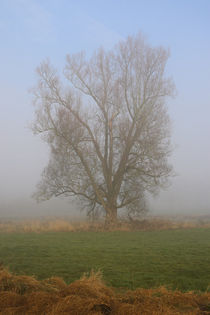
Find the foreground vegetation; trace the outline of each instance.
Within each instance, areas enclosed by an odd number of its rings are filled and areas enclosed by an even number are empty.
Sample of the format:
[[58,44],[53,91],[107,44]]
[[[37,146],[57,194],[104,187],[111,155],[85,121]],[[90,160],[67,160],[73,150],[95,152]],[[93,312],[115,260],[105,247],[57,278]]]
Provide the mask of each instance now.
[[106,314],[114,315],[163,314],[167,315],[184,314],[209,314],[210,308],[210,293],[198,294],[192,292],[186,293],[182,293],[178,291],[170,291],[164,288],[154,289],[141,289],[120,293],[106,286],[103,281],[100,273],[92,273],[88,276],[84,276],[80,279],[68,285],[61,279],[57,277],[46,279],[42,281],[37,281],[34,277],[22,276],[17,276],[9,272],[1,267],[0,272],[0,314],[11,315],[35,314],[52,315],[59,315],[63,314],[76,315],[101,315]]
[[39,280],[53,276],[58,276],[63,278],[65,282],[70,283],[78,279],[84,272],[88,272],[92,269],[102,271],[105,280],[108,285],[124,289],[149,288],[159,287],[163,285],[170,289],[176,289],[184,291],[195,290],[205,291],[209,290],[210,278],[210,229],[202,228],[196,228],[192,229],[185,229],[153,231],[140,231],[128,232],[124,231],[102,232],[66,232],[16,233],[0,233],[0,261],[12,271],[18,274],[35,275]]
[[99,315],[107,314],[114,315],[163,314],[167,315],[184,314],[209,314],[210,308],[210,293],[198,294],[192,292],[186,293],[182,293],[178,291],[172,291],[168,290],[163,287],[156,289],[141,289],[120,293],[106,286],[103,281],[100,273],[91,273],[89,276],[85,275],[80,279],[68,285],[60,278],[56,277],[38,281],[33,277],[23,276],[17,276],[2,268],[0,271],[0,314],[14,314],[18,315],[29,314],[58,315],[64,314],[75,315]]

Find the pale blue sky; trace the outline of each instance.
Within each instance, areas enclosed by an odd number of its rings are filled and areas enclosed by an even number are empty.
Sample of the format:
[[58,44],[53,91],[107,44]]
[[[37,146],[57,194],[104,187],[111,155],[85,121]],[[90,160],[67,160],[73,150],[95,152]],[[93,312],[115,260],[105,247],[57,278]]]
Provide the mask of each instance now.
[[47,162],[47,147],[26,128],[33,118],[33,108],[31,104],[31,97],[27,90],[36,83],[35,69],[45,57],[49,57],[54,65],[61,70],[65,62],[65,54],[85,50],[89,56],[95,49],[101,46],[108,49],[120,40],[141,31],[147,38],[151,45],[162,45],[170,48],[171,54],[167,69],[168,73],[173,76],[177,88],[178,96],[169,102],[169,109],[173,123],[172,141],[176,147],[171,159],[178,176],[172,180],[171,187],[150,204],[155,214],[162,210],[171,214],[183,212],[204,213],[210,213],[210,35],[210,0],[204,0],[120,0],[85,0],[76,1],[70,0],[0,0],[0,153],[0,215],[11,215],[22,211],[26,213],[32,209],[38,213],[43,212],[50,213],[50,208],[57,208],[68,209],[69,205],[60,200],[37,206],[29,197],[34,190],[42,169]]

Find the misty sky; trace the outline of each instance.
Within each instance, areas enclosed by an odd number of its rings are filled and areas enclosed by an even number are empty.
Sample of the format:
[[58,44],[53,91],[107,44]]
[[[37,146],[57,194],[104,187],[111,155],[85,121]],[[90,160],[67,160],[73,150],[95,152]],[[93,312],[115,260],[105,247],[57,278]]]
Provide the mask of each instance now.
[[66,54],[85,50],[89,56],[96,49],[101,46],[108,49],[113,47],[117,42],[140,31],[145,35],[151,45],[162,45],[170,48],[171,54],[167,69],[168,74],[173,76],[177,90],[177,98],[169,100],[169,110],[173,124],[172,142],[175,149],[171,158],[171,162],[177,175],[172,181],[170,188],[159,195],[155,200],[151,201],[151,208],[154,214],[162,212],[171,214],[178,213],[210,214],[210,0],[204,0],[102,0],[0,0],[0,157],[0,217],[16,215],[66,214],[72,206],[69,202],[59,199],[37,205],[30,197],[34,191],[42,170],[47,163],[48,157],[48,151],[46,146],[39,138],[34,136],[28,127],[33,120],[33,108],[30,95],[28,91],[36,82],[35,70],[42,60],[49,56],[52,63],[61,70],[64,65]]

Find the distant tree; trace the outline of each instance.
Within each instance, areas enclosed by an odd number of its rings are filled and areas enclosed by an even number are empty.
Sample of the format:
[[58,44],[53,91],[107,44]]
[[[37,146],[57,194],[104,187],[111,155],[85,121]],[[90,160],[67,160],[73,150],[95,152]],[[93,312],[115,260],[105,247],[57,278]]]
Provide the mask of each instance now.
[[86,205],[89,214],[100,210],[104,211],[106,224],[116,224],[118,211],[125,208],[130,214],[145,211],[144,202],[145,192],[155,193],[166,184],[172,169],[167,160],[170,153],[170,127],[166,104],[167,97],[173,95],[174,87],[171,78],[166,78],[164,72],[169,53],[161,47],[151,48],[139,33],[136,37],[129,37],[124,41],[119,42],[113,50],[106,52],[101,48],[88,60],[83,52],[67,56],[63,81],[59,77],[56,70],[47,62],[43,62],[38,69],[39,81],[33,91],[36,110],[33,129],[36,134],[42,134],[50,149],[50,157],[48,165],[44,170],[36,194],[36,199],[43,200],[60,195],[76,197]]

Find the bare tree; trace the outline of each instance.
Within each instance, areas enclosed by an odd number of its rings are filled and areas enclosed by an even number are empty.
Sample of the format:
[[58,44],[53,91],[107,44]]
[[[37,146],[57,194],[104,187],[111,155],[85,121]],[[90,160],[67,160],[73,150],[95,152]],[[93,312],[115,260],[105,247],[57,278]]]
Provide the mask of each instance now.
[[170,153],[170,127],[166,104],[167,97],[173,95],[174,87],[171,78],[166,78],[164,72],[169,53],[161,47],[151,48],[140,34],[135,37],[130,37],[120,43],[111,51],[106,52],[101,48],[89,59],[82,53],[67,56],[63,81],[59,77],[56,70],[47,62],[43,62],[38,69],[39,80],[37,85],[34,89],[36,112],[36,117],[33,128],[35,133],[42,134],[44,139],[50,147],[50,158],[48,166],[44,170],[36,194],[37,199],[43,200],[56,196],[75,196],[85,203],[89,214],[94,211],[102,209],[105,214],[107,224],[116,223],[118,210],[126,207],[130,213],[143,211],[142,203],[146,191],[154,193],[166,184],[172,169],[167,160]]

